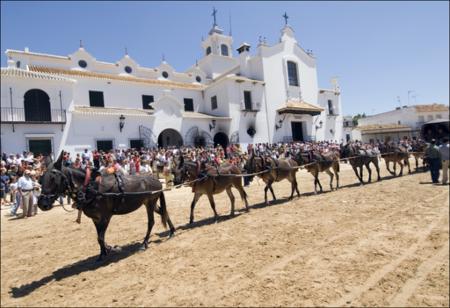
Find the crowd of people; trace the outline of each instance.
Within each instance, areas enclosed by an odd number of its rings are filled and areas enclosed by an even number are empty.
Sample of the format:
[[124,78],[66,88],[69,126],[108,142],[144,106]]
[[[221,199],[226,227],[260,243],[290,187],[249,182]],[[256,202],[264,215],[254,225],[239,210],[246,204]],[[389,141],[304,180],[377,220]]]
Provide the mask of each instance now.
[[[272,144],[266,143],[249,144],[246,149],[242,149],[239,144],[228,145],[225,149],[220,146],[192,147],[184,146],[153,149],[117,149],[109,151],[90,151],[86,149],[81,153],[74,153],[64,152],[63,164],[68,167],[84,169],[88,167],[102,172],[113,173],[118,172],[131,175],[143,173],[155,174],[159,178],[164,178],[166,187],[170,187],[173,182],[173,170],[176,166],[176,157],[181,155],[187,159],[204,164],[219,166],[224,163],[234,164],[243,169],[245,163],[250,155],[261,155],[271,157],[275,159],[286,158],[301,152],[313,151],[317,153],[326,153],[330,151],[339,152],[342,145],[336,142],[321,141],[323,142],[297,142]],[[20,154],[2,154],[1,167],[1,199],[2,205],[11,206],[9,215],[25,218],[34,216],[37,212],[37,200],[40,193],[39,177],[45,172],[44,156],[34,154],[30,152],[24,152]],[[448,180],[449,152],[449,144],[448,139],[439,147],[433,141],[428,145],[425,154],[430,170],[433,183],[437,183],[439,178],[439,170],[441,166],[443,170],[442,183],[446,184]],[[369,143],[353,142],[361,148],[382,152],[387,145],[377,140]],[[410,151],[418,141],[404,138],[396,146],[402,146]],[[17,215],[18,208],[22,208],[22,215]],[[63,203],[63,195],[58,202]],[[245,185],[250,184],[246,180]],[[71,203],[68,197],[67,202]]]

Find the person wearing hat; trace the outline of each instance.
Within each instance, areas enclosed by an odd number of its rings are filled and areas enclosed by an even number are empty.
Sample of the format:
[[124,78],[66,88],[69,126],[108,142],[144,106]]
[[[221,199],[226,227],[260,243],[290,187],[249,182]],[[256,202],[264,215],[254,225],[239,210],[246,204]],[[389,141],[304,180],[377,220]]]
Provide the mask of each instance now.
[[31,175],[31,171],[29,169],[25,169],[22,177],[19,178],[18,183],[18,191],[22,199],[22,204],[23,210],[22,215],[18,218],[23,218],[31,216],[32,212],[33,198],[33,187],[34,189],[33,181],[30,175]]
[[439,151],[439,149],[436,145],[436,140],[432,139],[429,145],[425,151],[425,155],[424,156],[428,163],[433,184],[434,183],[439,183],[439,172],[441,160],[441,155]]

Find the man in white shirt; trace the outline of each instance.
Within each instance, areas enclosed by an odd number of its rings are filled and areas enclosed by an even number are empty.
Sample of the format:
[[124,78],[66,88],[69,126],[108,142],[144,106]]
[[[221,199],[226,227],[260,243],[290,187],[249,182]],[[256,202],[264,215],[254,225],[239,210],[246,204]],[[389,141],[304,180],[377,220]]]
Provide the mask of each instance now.
[[21,195],[22,199],[22,204],[23,210],[22,215],[18,217],[23,218],[32,216],[33,204],[33,189],[34,187],[32,178],[30,176],[31,171],[27,169],[26,169],[23,176],[19,178],[18,183],[18,193]]

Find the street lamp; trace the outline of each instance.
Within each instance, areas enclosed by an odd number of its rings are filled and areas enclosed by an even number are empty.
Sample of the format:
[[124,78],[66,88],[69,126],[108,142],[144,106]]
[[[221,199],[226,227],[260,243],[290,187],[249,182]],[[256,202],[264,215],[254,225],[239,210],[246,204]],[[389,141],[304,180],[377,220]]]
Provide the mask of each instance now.
[[119,125],[120,131],[121,133],[124,126],[125,116],[122,114],[121,116],[120,114],[119,121]]
[[209,128],[211,132],[216,126],[216,120],[212,120],[211,123],[210,125],[209,123]]

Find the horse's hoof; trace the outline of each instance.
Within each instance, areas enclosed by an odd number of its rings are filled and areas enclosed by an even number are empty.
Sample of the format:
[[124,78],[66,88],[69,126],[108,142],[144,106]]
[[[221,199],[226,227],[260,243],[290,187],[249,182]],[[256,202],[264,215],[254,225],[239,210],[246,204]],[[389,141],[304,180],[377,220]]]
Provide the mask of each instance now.
[[172,230],[169,234],[169,239],[174,237],[175,236],[175,232],[173,231]]
[[236,215],[234,213],[229,213],[231,214],[228,216],[233,217]]
[[142,244],[139,248],[140,251],[144,251],[148,248],[148,244]]
[[104,261],[104,257],[105,256],[101,255],[95,260],[95,263],[99,264],[97,263],[102,263]]
[[122,248],[120,246],[116,245],[110,248],[110,252],[121,252],[122,250]]

